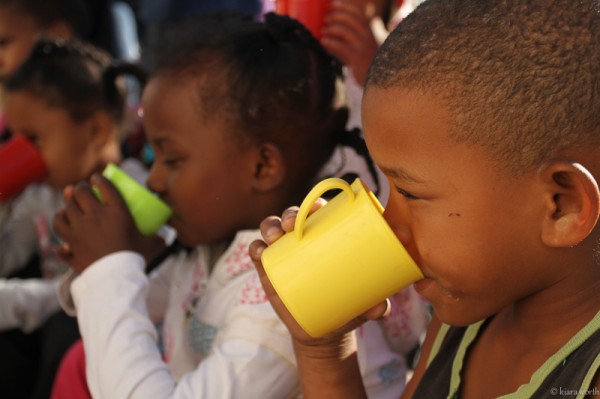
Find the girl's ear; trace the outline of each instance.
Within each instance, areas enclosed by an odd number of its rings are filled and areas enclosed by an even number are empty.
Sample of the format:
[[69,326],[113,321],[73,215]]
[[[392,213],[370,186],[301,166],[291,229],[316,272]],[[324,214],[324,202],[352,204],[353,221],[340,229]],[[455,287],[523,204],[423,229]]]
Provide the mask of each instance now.
[[546,211],[542,228],[542,241],[547,245],[553,247],[567,247],[576,245],[582,241],[592,232],[598,220],[600,205],[600,194],[598,184],[589,171],[579,164],[563,161],[557,161],[545,165],[540,171],[546,194]]
[[91,144],[95,150],[100,151],[104,149],[107,144],[116,139],[115,124],[110,114],[105,111],[97,111],[89,118],[89,131]]
[[253,181],[252,186],[256,191],[263,192],[271,191],[277,188],[283,183],[286,172],[286,165],[282,151],[275,145],[271,143],[264,143],[259,146],[253,159]]

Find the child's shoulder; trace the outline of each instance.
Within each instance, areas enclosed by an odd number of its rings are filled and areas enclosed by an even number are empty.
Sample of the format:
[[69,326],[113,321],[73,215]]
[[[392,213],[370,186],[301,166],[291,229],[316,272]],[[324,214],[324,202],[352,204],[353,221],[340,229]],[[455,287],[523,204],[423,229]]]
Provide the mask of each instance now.
[[[584,392],[597,390],[598,370],[600,366],[600,311],[593,319],[556,352],[545,360],[529,378],[529,382],[520,385],[516,391],[506,397],[542,398],[560,394],[569,395],[574,392]],[[472,346],[483,333],[488,323],[489,319],[464,327],[452,327],[441,323],[428,339],[429,347],[424,363],[424,371],[415,390],[414,398],[423,397],[451,396],[461,388],[461,375],[463,379],[470,378],[464,375],[464,370]],[[473,373],[473,366],[469,369]]]

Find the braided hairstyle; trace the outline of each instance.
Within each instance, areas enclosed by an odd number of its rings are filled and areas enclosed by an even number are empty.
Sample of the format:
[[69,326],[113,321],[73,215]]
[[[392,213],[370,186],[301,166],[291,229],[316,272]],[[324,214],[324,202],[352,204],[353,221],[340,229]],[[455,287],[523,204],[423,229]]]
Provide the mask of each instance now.
[[60,39],[43,38],[38,40],[29,56],[16,72],[6,82],[6,92],[23,91],[43,100],[50,106],[65,109],[74,121],[80,123],[99,110],[106,110],[118,126],[123,123],[126,99],[123,86],[119,80],[120,75],[132,75],[144,85],[147,77],[143,69],[134,64],[113,62],[107,53],[89,44],[76,40],[65,41]]
[[232,17],[208,19],[179,27],[168,36],[159,54],[153,76],[184,77],[195,79],[200,106],[198,112],[201,118],[222,118],[230,128],[231,137],[241,144],[270,142],[278,146],[288,161],[289,173],[288,178],[305,188],[312,184],[314,176],[331,155],[338,139],[346,133],[347,112],[341,90],[342,64],[325,52],[320,44],[300,22],[285,16],[268,13],[263,22]]

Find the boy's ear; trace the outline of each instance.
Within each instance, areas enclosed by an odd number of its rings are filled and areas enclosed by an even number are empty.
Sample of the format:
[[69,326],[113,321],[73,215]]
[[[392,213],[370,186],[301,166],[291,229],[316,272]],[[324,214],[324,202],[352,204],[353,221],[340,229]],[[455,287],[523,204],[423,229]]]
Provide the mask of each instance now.
[[581,164],[562,161],[557,161],[546,165],[541,171],[546,197],[547,208],[542,228],[542,241],[547,245],[553,247],[567,247],[576,245],[585,239],[594,228],[598,220],[600,205],[600,194],[598,184],[592,175]]
[[253,180],[252,187],[259,192],[268,192],[280,186],[285,178],[286,166],[282,151],[275,145],[271,143],[263,143],[258,148],[254,159]]

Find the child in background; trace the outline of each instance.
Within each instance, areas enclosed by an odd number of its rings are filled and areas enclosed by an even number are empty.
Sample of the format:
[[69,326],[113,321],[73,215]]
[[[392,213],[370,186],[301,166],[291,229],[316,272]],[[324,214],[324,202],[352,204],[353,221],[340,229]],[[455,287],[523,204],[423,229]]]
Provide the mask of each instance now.
[[345,67],[346,81],[350,108],[349,127],[361,127],[360,108],[364,84],[368,69],[378,48],[398,22],[412,11],[421,0],[336,0],[331,3],[331,9],[326,16],[321,43],[328,52],[340,60]]
[[66,39],[76,37],[86,37],[89,33],[90,22],[86,4],[81,0],[57,0],[50,2],[46,0],[0,0],[0,80],[5,81],[28,56],[35,43],[42,35]]
[[[246,248],[261,235],[256,228],[264,217],[302,199],[311,187],[318,170],[327,161],[339,136],[345,134],[347,111],[338,100],[341,69],[302,25],[286,17],[267,13],[265,23],[247,21],[217,24],[216,29],[198,33],[185,31],[164,46],[168,51],[159,62],[143,94],[145,130],[156,154],[147,184],[172,207],[174,214],[170,222],[189,251],[175,254],[147,278],[144,261],[132,240],[131,220],[113,186],[100,175],[91,180],[102,192],[108,204],[101,206],[86,183],[76,186],[65,209],[57,214],[54,225],[66,244],[65,257],[79,274],[68,286],[77,315],[85,349],[88,383],[93,397],[290,398],[299,394],[298,378],[289,334],[276,316],[261,287]],[[374,398],[397,397],[404,387],[407,366],[399,347],[415,347],[425,315],[422,309],[387,326],[376,323],[366,324],[361,331],[360,362],[369,390]],[[161,353],[154,323],[162,323]],[[404,315],[410,314],[409,300]]]
[[389,195],[389,186],[384,175],[373,163],[362,137],[360,110],[364,82],[368,68],[378,48],[393,27],[394,15],[407,8],[415,1],[369,0],[336,0],[331,3],[331,8],[325,17],[325,23],[321,45],[344,65],[344,80],[350,112],[347,126],[351,130],[347,140],[356,142],[354,146],[338,145],[333,155],[322,171],[320,178],[333,174],[339,176],[347,175],[350,182],[357,171],[368,170],[367,178],[363,178],[384,206]]
[[[367,79],[363,108],[365,137],[373,158],[387,175],[394,190],[384,215],[426,276],[414,286],[433,306],[436,315],[430,326],[419,363],[403,397],[410,398],[505,398],[593,397],[600,395],[600,225],[600,189],[600,15],[597,1],[543,0],[513,1],[427,0],[393,30],[376,56]],[[272,303],[292,332],[306,399],[329,393],[329,398],[366,398],[353,355],[352,334],[339,332],[319,341],[311,340],[290,317],[275,294],[259,262],[264,242],[255,242],[250,249]],[[260,227],[269,244],[294,226],[295,212],[287,211],[281,218],[267,218]],[[363,315],[363,319],[380,316],[385,308],[383,303]]]
[[[3,219],[0,223],[0,268],[3,276],[17,275],[35,255],[39,255],[38,279],[9,279],[0,281],[0,295],[2,302],[0,309],[0,371],[0,384],[3,392],[12,392],[15,396],[28,396],[34,390],[32,397],[48,397],[56,368],[64,351],[78,336],[76,321],[61,312],[56,291],[56,282],[69,267],[57,254],[60,242],[51,225],[53,216],[62,205],[62,188],[88,178],[91,174],[99,171],[109,162],[121,163],[119,148],[120,127],[123,115],[124,97],[117,81],[121,74],[135,74],[143,79],[143,73],[130,65],[113,65],[109,56],[102,51],[81,42],[43,39],[36,43],[28,58],[5,82],[6,95],[5,108],[7,122],[14,136],[23,136],[35,144],[47,166],[48,174],[43,184],[32,184],[16,197],[1,205]],[[136,161],[129,161],[123,167],[142,181],[147,173]]]
[[[85,38],[90,32],[91,17],[85,0],[0,0],[0,86],[11,75],[26,58],[36,42],[42,35],[47,36],[66,39],[77,37]],[[0,142],[8,138],[3,112],[0,112]],[[3,93],[0,89],[0,109],[3,105]]]

